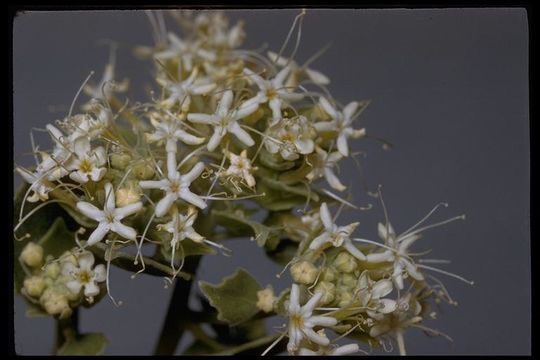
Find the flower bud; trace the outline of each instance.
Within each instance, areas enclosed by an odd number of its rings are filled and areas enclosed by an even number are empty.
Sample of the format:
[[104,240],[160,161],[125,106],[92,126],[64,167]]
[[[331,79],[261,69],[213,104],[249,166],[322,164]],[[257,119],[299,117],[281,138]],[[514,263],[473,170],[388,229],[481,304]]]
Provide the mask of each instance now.
[[353,298],[353,293],[351,289],[347,287],[339,286],[338,285],[336,293],[338,300],[338,307],[344,307],[348,305],[352,302]]
[[335,297],[335,290],[336,288],[334,284],[330,282],[326,281],[320,281],[315,288],[315,292],[322,292],[323,294],[319,303],[319,305],[326,305],[334,301]]
[[129,165],[129,164],[132,159],[130,155],[124,153],[116,154],[113,153],[110,158],[110,162],[112,167],[115,169],[122,170],[126,170],[126,169]]
[[137,179],[142,180],[151,180],[155,173],[153,168],[150,163],[140,162],[133,167],[133,173]]
[[298,283],[307,285],[312,284],[315,280],[317,276],[317,268],[311,263],[307,261],[300,261],[291,266],[291,274],[294,281]]
[[127,186],[129,187],[124,187],[117,190],[115,195],[116,201],[116,206],[119,207],[123,207],[137,202],[140,201],[140,195],[139,193],[134,186]]
[[332,267],[325,267],[322,272],[320,278],[322,280],[328,282],[333,282],[335,281],[337,277],[337,273],[335,269]]
[[60,293],[54,288],[47,288],[43,293],[40,299],[41,304],[48,314],[53,315],[60,315],[61,318],[66,317],[71,313],[71,309],[69,306],[68,300],[66,296]]
[[43,292],[46,286],[46,283],[42,276],[32,276],[31,277],[27,277],[24,281],[24,289],[28,295],[32,296],[33,297],[40,297]]
[[25,264],[31,267],[38,267],[42,265],[43,257],[43,248],[39,245],[30,241],[24,248],[21,253],[20,258]]
[[60,265],[57,263],[59,262],[52,262],[45,267],[45,276],[51,278],[51,279],[55,279],[59,276],[60,272]]
[[333,264],[336,268],[338,270],[345,273],[352,273],[357,268],[358,264],[355,258],[349,254],[350,253],[344,251],[344,252],[339,253],[336,257],[333,262]]
[[261,310],[267,313],[271,312],[273,309],[273,304],[276,298],[275,298],[273,290],[271,286],[266,287],[268,288],[258,291],[257,294],[258,300],[256,306]]
[[342,274],[339,279],[339,282],[341,286],[353,289],[354,288],[355,288],[358,282],[358,278],[351,274]]

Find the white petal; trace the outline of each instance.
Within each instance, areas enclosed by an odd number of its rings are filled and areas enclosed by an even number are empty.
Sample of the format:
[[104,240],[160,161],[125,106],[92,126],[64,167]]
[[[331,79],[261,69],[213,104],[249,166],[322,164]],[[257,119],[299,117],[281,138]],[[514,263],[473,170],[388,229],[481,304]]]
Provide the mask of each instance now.
[[79,269],[71,262],[63,262],[62,265],[61,271],[62,275],[72,276],[76,273],[77,273]]
[[135,213],[140,210],[143,206],[142,201],[141,203],[140,201],[135,203],[124,206],[125,207],[115,209],[114,214],[117,219],[120,220],[130,215]]
[[116,221],[112,224],[111,228],[111,232],[112,231],[123,237],[127,239],[133,240],[137,239],[136,238],[137,233],[136,230],[117,221]]
[[402,259],[402,263],[404,264],[407,271],[410,276],[419,281],[425,280],[424,279],[424,277],[422,273],[418,270],[416,266],[409,261],[405,259]]
[[139,182],[139,186],[143,189],[161,189],[167,186],[169,182],[166,180],[160,180],[158,181],[141,181]]
[[91,171],[90,175],[91,179],[95,182],[97,182],[101,180],[105,174],[107,170],[106,168],[95,168]]
[[398,247],[401,252],[406,252],[411,245],[417,240],[421,238],[421,236],[417,234],[412,234],[414,235],[408,235],[404,237],[399,240],[400,242]]
[[332,169],[328,168],[324,168],[324,174],[327,181],[330,186],[335,189],[339,191],[343,191],[347,188],[340,181],[334,173]]
[[79,281],[75,280],[70,280],[72,281],[69,281],[65,284],[66,286],[72,293],[77,294],[79,293],[82,286],[82,285]]
[[380,262],[386,262],[393,261],[394,259],[393,253],[388,250],[381,253],[372,253],[367,255],[367,261],[375,263]]
[[303,356],[315,356],[320,355],[316,352],[305,348],[301,348],[298,352],[298,355]]
[[278,88],[282,87],[283,84],[285,80],[291,69],[289,68],[291,67],[286,67],[279,71],[278,73],[275,77],[272,82],[275,87]]
[[319,326],[328,327],[333,326],[337,324],[337,320],[335,318],[327,316],[313,316],[306,320],[306,323],[308,323],[313,326]]
[[115,196],[113,186],[111,183],[106,183],[104,187],[105,187],[105,209],[112,211],[114,210],[116,206],[115,201]]
[[378,232],[379,236],[382,240],[386,240],[390,237],[394,237],[395,235],[394,229],[390,223],[387,224],[387,226],[381,223],[378,223]]
[[320,72],[312,69],[307,68],[309,69],[305,69],[305,71],[308,77],[316,84],[322,85],[326,85],[330,83],[330,81],[328,77]]
[[98,295],[100,291],[98,286],[93,282],[90,282],[85,285],[85,289],[84,292],[85,296],[90,297],[96,296]]
[[318,132],[324,132],[335,131],[336,129],[336,125],[334,121],[323,121],[313,124],[313,125]]
[[76,171],[69,174],[69,178],[79,183],[83,184],[88,182],[88,174],[80,171]]
[[78,210],[84,215],[92,219],[97,221],[101,221],[104,217],[104,213],[96,207],[93,205],[87,202],[83,202],[81,201],[76,204]]
[[106,269],[104,265],[102,264],[100,264],[96,266],[93,271],[93,277],[94,281],[98,282],[102,282],[106,280]]
[[325,97],[320,97],[319,102],[321,106],[322,106],[324,110],[331,118],[336,119],[338,116],[338,114],[336,110]]
[[325,336],[320,335],[311,329],[303,329],[303,331],[307,338],[316,343],[320,345],[325,346],[329,345],[329,339]]
[[345,121],[350,120],[356,110],[357,110],[359,103],[354,101],[345,106],[344,110],[343,108],[343,113]]
[[393,288],[392,283],[390,280],[386,279],[382,279],[378,281],[377,282],[373,287],[372,294],[373,298],[374,298],[378,299],[386,296],[390,293],[391,293]]
[[328,232],[323,232],[323,233],[314,239],[311,243],[309,247],[310,249],[315,250],[319,249],[322,245],[329,241],[330,238]]
[[95,244],[102,240],[109,231],[111,226],[107,223],[100,223],[97,228],[93,231],[88,240],[86,244],[90,246]]
[[205,124],[212,124],[218,121],[215,115],[204,114],[200,113],[191,113],[187,115],[187,120],[191,122]]
[[256,83],[256,84],[259,88],[263,90],[266,88],[267,84],[265,80],[261,77],[253,72],[249,69],[248,68],[244,68],[244,74],[248,76],[249,79]]
[[347,157],[349,154],[348,144],[346,135],[342,133],[338,136],[337,141],[337,147],[339,152],[345,157]]
[[83,251],[78,257],[78,261],[80,269],[89,270],[91,269],[95,261],[94,256],[90,251]]
[[177,198],[177,194],[169,193],[161,199],[156,205],[155,210],[155,214],[157,217],[161,217],[165,215],[172,205]]
[[270,100],[269,105],[272,111],[273,117],[274,120],[278,120],[281,119],[282,115],[281,110],[282,105],[282,101],[278,98],[273,98],[275,99]]
[[299,300],[300,300],[299,287],[297,284],[292,284],[290,294],[289,305],[288,310],[289,314],[296,313],[301,310],[300,309]]
[[206,84],[202,85],[197,85],[192,87],[190,92],[197,95],[204,94],[206,94],[211,91],[216,87],[216,84]]
[[349,253],[359,260],[364,261],[366,260],[366,256],[349,240],[344,242],[343,247],[348,250]]
[[227,90],[223,95],[218,105],[217,110],[216,112],[221,116],[226,116],[228,112],[231,107],[233,99],[233,93],[231,90]]
[[235,120],[238,120],[246,117],[257,111],[258,107],[259,107],[259,103],[255,101],[253,102],[247,102],[251,100],[251,99],[242,104],[234,113],[232,117],[234,121]]
[[282,67],[286,65],[288,61],[287,59],[283,57],[278,55],[277,53],[270,51],[268,51],[267,54],[268,58],[277,65]]
[[380,302],[381,308],[378,309],[379,312],[385,314],[387,314],[393,312],[397,309],[397,305],[396,301],[389,299],[382,299],[378,302]]
[[204,200],[197,195],[193,193],[187,189],[183,189],[180,194],[180,198],[200,208],[201,209],[203,209],[207,207],[207,205]]
[[322,291],[317,291],[308,301],[305,305],[302,306],[302,310],[301,311],[302,315],[307,316],[311,316],[311,314],[315,308],[318,304],[323,295]]
[[193,182],[194,180],[198,178],[205,168],[205,166],[203,162],[198,162],[189,172],[183,175],[182,176],[182,181],[189,183]]
[[377,337],[382,334],[388,332],[390,329],[389,325],[385,323],[380,323],[382,324],[377,324],[372,327],[371,328],[369,332],[370,336],[373,337]]
[[224,134],[221,127],[215,127],[214,130],[213,134],[209,140],[207,145],[207,149],[210,151],[214,151],[218,146],[223,138]]
[[323,202],[320,207],[319,214],[320,218],[323,223],[325,228],[328,230],[332,230],[334,226],[333,220],[328,208],[326,202]]
[[296,147],[297,147],[300,154],[304,154],[304,155],[313,153],[315,146],[313,140],[309,139],[297,139],[295,143]]
[[346,344],[348,345],[341,346],[334,349],[330,351],[329,355],[337,356],[348,355],[353,354],[359,351],[359,346],[356,344]]
[[73,148],[78,157],[86,157],[91,149],[90,142],[87,137],[80,137],[74,141],[74,143]]
[[229,131],[233,134],[245,145],[249,147],[255,144],[254,140],[251,137],[246,131],[242,129],[238,123],[235,122],[229,125]]

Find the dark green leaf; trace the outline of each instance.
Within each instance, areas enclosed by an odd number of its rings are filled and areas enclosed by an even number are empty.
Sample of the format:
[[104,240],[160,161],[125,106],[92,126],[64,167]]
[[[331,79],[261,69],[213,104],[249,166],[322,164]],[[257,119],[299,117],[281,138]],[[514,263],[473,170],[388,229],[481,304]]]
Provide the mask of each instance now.
[[69,339],[58,349],[57,354],[60,355],[102,355],[108,343],[108,341],[104,335],[100,333],[89,333],[87,334],[82,334],[77,336],[73,339]]

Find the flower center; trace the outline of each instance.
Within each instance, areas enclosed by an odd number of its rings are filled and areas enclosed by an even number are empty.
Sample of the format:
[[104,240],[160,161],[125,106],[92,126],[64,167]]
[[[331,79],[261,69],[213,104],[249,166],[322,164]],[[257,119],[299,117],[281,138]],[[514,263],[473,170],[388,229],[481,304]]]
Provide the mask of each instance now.
[[304,328],[304,321],[303,317],[299,314],[294,314],[291,316],[291,320],[295,328],[300,329]]
[[277,92],[274,88],[269,88],[266,92],[266,97],[267,95],[268,99],[272,99],[276,97],[277,97],[278,93]]
[[175,193],[179,192],[180,188],[180,184],[176,181],[174,181],[170,183],[170,188],[171,192]]
[[79,168],[81,172],[87,173],[91,172],[93,168],[93,166],[92,162],[85,158],[80,163]]
[[81,270],[78,275],[80,283],[85,284],[86,284],[90,282],[92,277],[89,271],[85,270]]
[[114,216],[113,212],[106,211],[105,216],[105,220],[109,223],[115,222],[114,221]]

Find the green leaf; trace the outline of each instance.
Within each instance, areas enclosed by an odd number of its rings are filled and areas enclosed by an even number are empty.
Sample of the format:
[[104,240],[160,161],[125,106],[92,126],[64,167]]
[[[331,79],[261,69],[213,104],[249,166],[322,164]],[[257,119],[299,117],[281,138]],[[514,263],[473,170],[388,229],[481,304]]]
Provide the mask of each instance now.
[[44,249],[44,254],[54,256],[56,259],[66,251],[70,250],[76,246],[75,237],[74,232],[68,230],[65,223],[63,218],[57,218],[46,233],[42,236],[38,242]]
[[218,312],[218,319],[226,322],[231,325],[235,325],[248,320],[260,311],[256,305],[258,299],[257,292],[262,289],[255,279],[243,269],[239,269],[232,275],[224,278],[221,284],[213,285],[203,281],[199,282],[199,287],[208,299],[210,303]]
[[57,355],[102,355],[108,342],[105,336],[101,333],[89,333],[87,334],[82,334],[77,336],[73,339],[69,339],[57,350]]
[[201,340],[195,339],[184,352],[182,355],[204,355],[211,354],[216,351],[210,346]]
[[275,229],[264,225],[258,222],[245,217],[245,213],[241,211],[221,210],[212,209],[212,214],[217,217],[217,221],[219,225],[223,226],[227,229],[229,234],[239,236],[246,236],[251,233],[256,238],[258,246],[264,246],[269,237],[276,235]]

